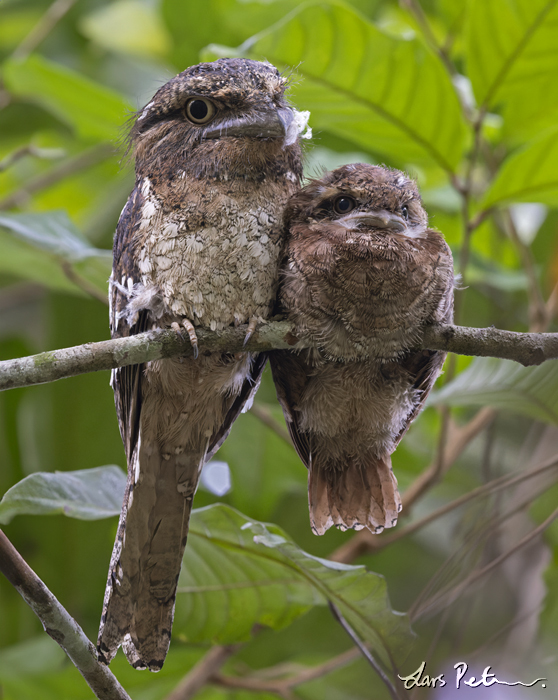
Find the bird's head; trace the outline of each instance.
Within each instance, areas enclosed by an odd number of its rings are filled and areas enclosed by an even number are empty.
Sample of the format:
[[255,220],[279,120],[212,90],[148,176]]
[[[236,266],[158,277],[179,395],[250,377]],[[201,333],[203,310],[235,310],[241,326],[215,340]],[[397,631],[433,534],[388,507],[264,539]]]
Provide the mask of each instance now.
[[196,176],[216,175],[218,171],[227,172],[228,176],[245,173],[246,167],[263,167],[284,151],[300,159],[299,139],[310,136],[307,126],[308,114],[299,112],[290,105],[285,96],[287,81],[273,65],[247,59],[235,58],[218,60],[190,67],[162,86],[147,105],[139,112],[130,134],[139,168],[156,164],[158,168],[184,170]]
[[361,163],[343,166],[326,174],[321,180],[314,180],[291,198],[285,213],[287,227],[293,222],[311,224],[315,223],[326,224],[349,231],[372,231],[388,234],[397,234],[411,238],[419,238],[426,235],[428,220],[415,182],[400,171]]

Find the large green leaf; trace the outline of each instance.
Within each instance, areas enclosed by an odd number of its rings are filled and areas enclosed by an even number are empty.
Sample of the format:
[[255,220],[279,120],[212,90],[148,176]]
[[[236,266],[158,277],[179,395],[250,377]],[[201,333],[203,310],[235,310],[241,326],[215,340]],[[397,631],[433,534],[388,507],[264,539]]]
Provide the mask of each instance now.
[[111,251],[95,248],[85,239],[81,235],[64,211],[53,211],[44,213],[14,214],[0,211],[0,225],[10,230],[13,234],[38,248],[73,262],[81,261],[91,257],[97,257],[110,260],[112,256]]
[[233,46],[239,44],[252,34],[266,28],[283,17],[301,2],[297,0],[263,0],[191,0],[187,2],[183,0],[161,0],[161,13],[168,30],[174,41],[173,59],[178,69],[182,70],[200,60],[199,54],[201,49],[211,42]]
[[120,513],[126,478],[119,466],[108,466],[69,472],[38,472],[23,479],[6,492],[0,503],[0,523],[7,524],[18,514],[62,514],[82,520],[93,520],[113,516]]
[[456,406],[477,405],[488,405],[514,413],[528,416],[549,423],[558,423],[558,360],[548,361],[537,367],[524,367],[511,361],[492,358],[476,358],[470,366],[442,389],[432,394],[429,400],[430,404],[443,404]]
[[[333,602],[361,637],[389,664],[389,656],[400,658],[406,651],[412,637],[407,618],[391,609],[384,578],[366,570],[364,566],[352,566],[314,557],[300,549],[280,528],[251,519],[232,508],[220,504],[193,510],[183,568],[179,582],[179,593],[174,630],[195,642],[227,643],[249,639],[252,628],[259,623],[275,628],[285,627],[313,606]],[[37,473],[24,479],[9,490],[0,503],[0,523],[8,522],[17,514],[43,514],[60,513],[79,519],[99,519],[119,514],[126,478],[118,467],[111,466],[73,472]]]
[[50,288],[77,293],[83,293],[79,287],[65,274],[61,266],[62,261],[70,263],[72,270],[92,285],[100,292],[107,294],[107,280],[110,274],[112,255],[110,251],[93,247],[80,233],[63,210],[42,213],[14,214],[0,211],[0,242],[3,254],[0,258],[0,270],[30,280],[40,283]]
[[82,75],[63,66],[36,55],[32,55],[23,61],[9,59],[5,62],[3,74],[6,88],[14,95],[25,97],[41,105],[62,121],[70,126],[84,139],[96,141],[115,140],[119,135],[119,130],[133,109],[118,93],[92,81]]
[[448,171],[453,171],[461,160],[466,138],[466,131],[458,100],[450,79],[440,61],[418,41],[398,39],[384,33],[347,5],[339,2],[314,2],[302,6],[283,20],[244,43],[239,51],[259,58],[263,57],[275,64],[294,67],[303,79],[294,86],[293,93],[299,108],[311,110],[313,129],[328,131],[373,152],[384,154],[400,163],[424,162],[433,163]]
[[66,293],[83,294],[68,278],[61,269],[59,261],[54,257],[16,238],[6,231],[0,228],[0,248],[2,252],[0,256],[0,273],[8,274],[24,280],[41,284],[50,289],[62,291]]
[[558,130],[554,129],[546,135],[531,142],[523,149],[518,151],[507,158],[500,168],[482,203],[483,207],[490,207],[498,204],[517,201],[540,202],[551,205],[558,205],[558,172],[556,165],[558,158]]
[[400,660],[412,638],[406,617],[391,610],[385,580],[361,566],[350,566],[315,557],[303,551],[278,527],[250,519],[228,506],[216,505],[194,511],[179,586],[179,596],[174,629],[186,635],[189,640],[228,643],[247,639],[253,626],[258,623],[277,628],[283,627],[314,605],[332,601],[360,636],[388,663],[389,653]]
[[[558,0],[471,0],[467,33],[467,63],[468,71],[479,106],[491,109],[521,93],[524,101],[529,94],[533,81],[543,81],[552,76],[554,81],[558,70],[558,43],[555,38],[558,28]],[[558,96],[553,88],[550,97],[555,105],[558,101]],[[512,120],[514,115],[511,111],[506,114]]]

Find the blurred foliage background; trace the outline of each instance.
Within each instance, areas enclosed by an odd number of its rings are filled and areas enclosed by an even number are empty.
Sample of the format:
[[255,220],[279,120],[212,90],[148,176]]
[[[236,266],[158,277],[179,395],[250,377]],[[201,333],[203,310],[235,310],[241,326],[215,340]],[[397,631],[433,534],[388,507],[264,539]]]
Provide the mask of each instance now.
[[[558,5],[555,0],[367,0],[301,3],[289,0],[4,0],[0,5],[0,354],[5,359],[108,338],[107,284],[113,230],[133,183],[133,167],[123,158],[127,119],[169,78],[193,63],[236,54],[267,60],[292,74],[291,100],[300,109],[310,109],[314,140],[305,153],[307,175],[348,162],[363,161],[403,168],[417,178],[432,225],[445,233],[461,277],[456,295],[456,321],[463,325],[556,332],[558,268],[558,89]],[[265,376],[254,410],[240,418],[217,458],[230,466],[231,489],[223,496],[208,477],[195,498],[198,509],[220,501],[246,515],[221,507],[201,510],[193,519],[169,657],[159,675],[134,672],[119,653],[111,667],[135,700],[164,699],[213,643],[241,643],[222,670],[195,697],[204,700],[290,698],[341,700],[389,697],[387,690],[357,653],[327,608],[326,599],[335,599],[381,660],[391,651],[397,672],[407,676],[426,660],[426,674],[446,673],[446,688],[414,690],[411,697],[454,698],[454,663],[465,660],[477,678],[489,664],[500,679],[527,682],[544,675],[548,688],[558,687],[558,525],[552,523],[558,492],[558,361],[527,369],[511,362],[450,357],[436,392],[392,459],[406,505],[398,527],[377,537],[334,531],[314,538],[308,524],[305,470],[288,443],[269,375]],[[120,491],[100,486],[119,482],[119,473],[108,467],[69,487],[51,481],[9,494],[0,506],[0,518],[11,541],[91,638],[95,640],[117,519],[84,507],[104,492],[108,511],[119,511]],[[125,463],[107,374],[101,373],[0,394],[0,495],[33,473],[76,471]],[[0,579],[0,697],[4,700],[91,698],[91,691],[4,577]],[[392,614],[382,581],[361,567],[384,576],[393,609],[408,612],[416,637],[410,642],[406,618]],[[534,698],[545,692],[539,686],[505,689],[505,698]],[[303,553],[360,566],[349,569],[311,559]],[[51,510],[78,517],[32,515]],[[277,523],[267,529],[255,520]]]

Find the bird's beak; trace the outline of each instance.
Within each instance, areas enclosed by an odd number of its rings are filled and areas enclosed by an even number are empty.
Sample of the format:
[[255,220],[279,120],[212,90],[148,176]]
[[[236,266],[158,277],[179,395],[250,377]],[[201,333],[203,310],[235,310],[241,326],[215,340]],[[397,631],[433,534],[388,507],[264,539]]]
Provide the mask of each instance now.
[[[243,137],[267,139],[283,139],[285,146],[293,144],[304,129],[307,129],[309,113],[300,112],[288,107],[263,111],[256,114],[244,117],[235,117],[215,125],[210,125],[204,130],[203,139],[212,139],[226,137]],[[301,138],[310,138],[305,133]]]
[[355,228],[360,225],[367,227],[385,229],[391,229],[400,232],[406,231],[408,227],[406,220],[402,217],[386,210],[377,210],[375,211],[350,213],[340,219],[345,225],[351,228]]

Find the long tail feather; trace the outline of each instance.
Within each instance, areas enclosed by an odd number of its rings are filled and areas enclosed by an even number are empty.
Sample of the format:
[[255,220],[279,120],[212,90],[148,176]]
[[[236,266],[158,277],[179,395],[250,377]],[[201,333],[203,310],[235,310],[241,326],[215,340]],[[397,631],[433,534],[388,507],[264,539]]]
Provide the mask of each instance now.
[[[140,669],[161,670],[170,642],[175,603],[176,589],[186,542],[192,503],[204,454],[184,453],[177,455],[162,454],[159,448],[152,444],[149,449],[139,449],[140,455],[134,454],[134,470],[130,469],[127,488],[110,566],[98,642],[99,657],[108,665],[121,644],[131,666]],[[140,473],[138,459],[141,459],[142,468]]]

